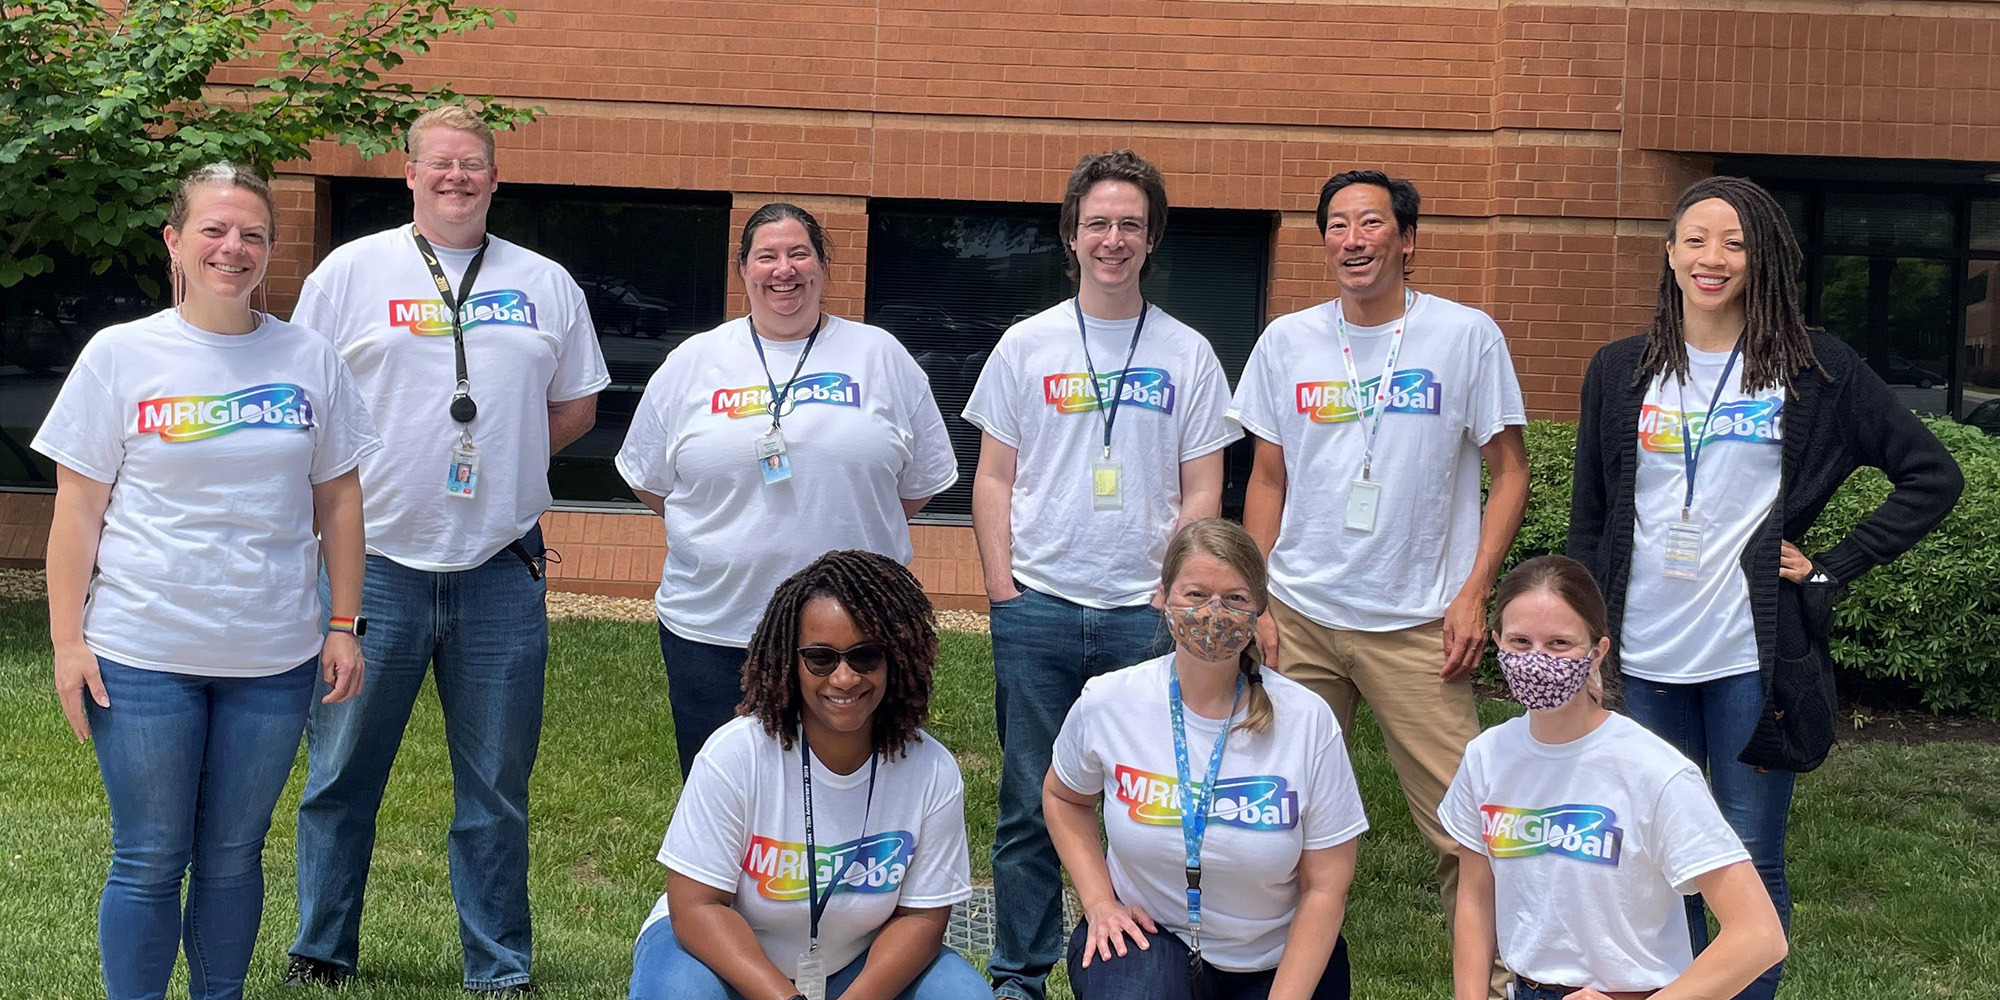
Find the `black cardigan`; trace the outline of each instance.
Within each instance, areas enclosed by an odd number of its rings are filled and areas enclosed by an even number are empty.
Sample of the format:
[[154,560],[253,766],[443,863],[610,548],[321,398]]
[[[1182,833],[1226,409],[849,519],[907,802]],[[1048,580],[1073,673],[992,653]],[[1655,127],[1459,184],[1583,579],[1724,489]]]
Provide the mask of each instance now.
[[[1738,759],[1753,766],[1808,772],[1822,763],[1836,736],[1836,707],[1828,638],[1837,588],[1908,550],[1947,515],[1963,488],[1963,477],[1951,454],[1848,345],[1831,336],[1814,333],[1812,347],[1826,375],[1810,368],[1795,374],[1783,408],[1782,471],[1776,508],[1751,538],[1740,562],[1747,579],[1765,701],[1762,718]],[[1597,351],[1584,378],[1567,552],[1590,568],[1607,600],[1612,635],[1617,635],[1622,621],[1633,546],[1638,423],[1647,386],[1632,384],[1644,348],[1644,336],[1614,342]],[[1803,586],[1783,581],[1779,574],[1780,541],[1803,537],[1840,485],[1863,464],[1883,469],[1894,488],[1890,496],[1833,548],[1812,556],[1814,571]]]

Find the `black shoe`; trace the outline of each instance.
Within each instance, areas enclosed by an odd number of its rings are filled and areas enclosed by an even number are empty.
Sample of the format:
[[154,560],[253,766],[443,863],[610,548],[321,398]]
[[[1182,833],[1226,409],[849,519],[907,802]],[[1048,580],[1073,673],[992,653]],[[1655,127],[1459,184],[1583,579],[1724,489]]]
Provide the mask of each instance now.
[[299,955],[293,955],[283,981],[283,986],[292,987],[321,986],[338,989],[353,978],[353,970],[337,964]]
[[520,983],[489,990],[468,990],[468,992],[479,998],[505,998],[532,997],[536,991],[532,983]]

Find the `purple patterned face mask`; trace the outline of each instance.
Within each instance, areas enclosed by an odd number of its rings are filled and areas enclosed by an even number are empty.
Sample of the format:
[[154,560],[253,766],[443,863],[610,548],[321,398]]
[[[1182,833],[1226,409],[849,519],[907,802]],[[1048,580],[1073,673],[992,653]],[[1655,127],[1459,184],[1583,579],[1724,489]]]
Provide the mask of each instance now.
[[1176,641],[1206,660],[1225,660],[1239,655],[1254,640],[1256,612],[1227,607],[1219,598],[1208,603],[1189,607],[1169,606],[1165,608],[1165,618],[1169,632]]
[[1593,649],[1581,657],[1568,657],[1542,651],[1523,651],[1501,650],[1496,654],[1513,697],[1530,710],[1550,710],[1559,708],[1570,701],[1585,685],[1597,652]]

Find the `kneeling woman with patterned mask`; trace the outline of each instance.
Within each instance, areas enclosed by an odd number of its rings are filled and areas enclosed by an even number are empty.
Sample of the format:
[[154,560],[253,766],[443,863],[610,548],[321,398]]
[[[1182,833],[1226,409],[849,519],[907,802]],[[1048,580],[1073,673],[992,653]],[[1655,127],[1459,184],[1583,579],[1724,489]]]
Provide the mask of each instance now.
[[[1604,601],[1588,570],[1576,560],[1550,555],[1528,560],[1502,580],[1494,598],[1493,631],[1506,684],[1528,713],[1485,731],[1470,744],[1437,814],[1459,845],[1460,871],[1453,956],[1455,1000],[1484,1000],[1495,950],[1515,975],[1514,1000],[1617,1000],[1732,997],[1785,956],[1785,937],[1768,894],[1741,843],[1721,815],[1698,768],[1662,739],[1606,707],[1605,662],[1611,654]],[[1698,958],[1693,956],[1681,895],[1699,891],[1718,917],[1722,931]]]
[[[1171,654],[1091,679],[1060,729],[1042,797],[1049,832],[1080,896],[1085,918],[1072,935],[1068,951],[1069,978],[1078,1000],[1265,997],[1281,1000],[1329,1000],[1350,995],[1346,945],[1340,934],[1359,836],[1367,825],[1339,727],[1327,703],[1304,687],[1264,668],[1249,646],[1267,599],[1264,561],[1251,537],[1233,522],[1211,517],[1182,527],[1167,546],[1157,600],[1176,644]],[[1096,808],[1102,800],[1106,849],[1101,849]]]

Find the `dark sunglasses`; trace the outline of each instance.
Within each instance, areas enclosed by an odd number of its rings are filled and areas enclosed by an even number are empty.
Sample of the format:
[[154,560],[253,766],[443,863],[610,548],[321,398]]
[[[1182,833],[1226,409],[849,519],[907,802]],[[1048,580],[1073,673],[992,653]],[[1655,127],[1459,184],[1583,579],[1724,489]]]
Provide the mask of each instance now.
[[864,642],[843,650],[822,644],[803,646],[798,649],[798,655],[808,671],[818,677],[825,677],[834,673],[843,658],[854,673],[866,675],[878,670],[888,660],[885,646],[878,642]]

